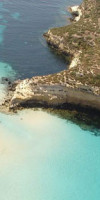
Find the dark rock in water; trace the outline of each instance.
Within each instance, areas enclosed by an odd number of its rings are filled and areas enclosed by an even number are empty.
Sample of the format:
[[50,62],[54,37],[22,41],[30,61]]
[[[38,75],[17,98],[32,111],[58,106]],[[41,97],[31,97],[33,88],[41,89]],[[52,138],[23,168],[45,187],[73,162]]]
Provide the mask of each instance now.
[[0,81],[1,84],[6,84],[10,85],[11,83],[12,82],[8,79],[10,78],[4,77],[2,77]]

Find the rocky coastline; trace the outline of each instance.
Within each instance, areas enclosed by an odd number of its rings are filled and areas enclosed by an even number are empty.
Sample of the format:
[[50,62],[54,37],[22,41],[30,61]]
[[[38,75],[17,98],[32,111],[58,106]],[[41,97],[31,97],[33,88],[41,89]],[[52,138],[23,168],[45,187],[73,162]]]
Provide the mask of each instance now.
[[63,27],[50,29],[44,36],[49,46],[64,55],[69,62],[69,69],[62,71],[58,73],[45,76],[37,76],[30,79],[20,80],[13,82],[8,88],[8,94],[6,99],[2,106],[6,106],[10,109],[16,109],[28,107],[53,107],[51,108],[65,107],[69,110],[69,107],[79,109],[77,108],[82,108],[86,110],[95,110],[100,111],[100,50],[100,27],[98,14],[100,11],[100,4],[98,0],[84,0],[80,6],[75,6],[68,9],[73,14],[73,21],[70,25]]

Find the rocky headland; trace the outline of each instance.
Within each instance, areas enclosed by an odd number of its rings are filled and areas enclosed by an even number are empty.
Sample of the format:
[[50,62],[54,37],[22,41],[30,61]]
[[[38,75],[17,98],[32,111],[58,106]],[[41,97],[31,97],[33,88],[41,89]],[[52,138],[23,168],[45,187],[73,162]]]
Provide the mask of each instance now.
[[57,107],[75,108],[73,107],[80,108],[91,109],[100,111],[100,0],[84,0],[80,6],[74,6],[68,9],[72,14],[72,21],[70,25],[58,28],[54,28],[49,30],[44,36],[49,46],[57,51],[61,54],[65,56],[67,61],[69,61],[69,69],[62,71],[58,73],[45,76],[32,77],[31,79],[20,80],[16,81],[11,85],[9,87],[8,95],[4,105],[6,105],[11,109],[16,109],[20,107],[35,107],[37,106],[59,108]]

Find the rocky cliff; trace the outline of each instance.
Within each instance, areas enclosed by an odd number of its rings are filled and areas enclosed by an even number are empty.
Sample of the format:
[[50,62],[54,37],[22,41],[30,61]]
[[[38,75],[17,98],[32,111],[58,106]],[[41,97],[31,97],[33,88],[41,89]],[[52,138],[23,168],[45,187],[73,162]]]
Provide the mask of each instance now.
[[67,108],[69,105],[73,105],[100,110],[100,0],[84,0],[80,6],[76,6],[69,8],[69,9],[73,16],[72,21],[73,21],[70,25],[63,27],[50,29],[44,36],[48,44],[53,48],[58,51],[62,54],[66,56],[66,59],[69,59],[70,64],[69,65],[69,69],[62,71],[59,73],[46,76],[33,77],[30,79],[20,80],[14,83],[9,89],[8,102],[10,108],[24,107],[29,106],[27,107],[32,107],[40,105],[44,107],[57,107],[67,105]]

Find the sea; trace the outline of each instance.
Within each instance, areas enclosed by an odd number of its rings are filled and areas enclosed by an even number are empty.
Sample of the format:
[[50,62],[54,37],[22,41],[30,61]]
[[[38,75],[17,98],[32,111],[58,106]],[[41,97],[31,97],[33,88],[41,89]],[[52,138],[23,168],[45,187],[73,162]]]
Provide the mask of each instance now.
[[[60,111],[53,112],[39,108],[35,109],[25,109],[13,114],[11,114],[0,112],[0,200],[99,200],[100,196],[100,130],[95,130],[79,123],[65,115],[61,117]],[[66,61],[49,47],[43,37],[43,33],[47,32],[49,28],[64,26],[70,23],[69,18],[71,17],[67,10],[69,6],[81,4],[82,0],[13,0],[1,0],[0,3],[0,104],[2,104],[7,93],[7,88],[6,83],[2,81],[5,77],[12,81],[19,79],[29,78],[33,76],[52,74],[68,68]],[[92,123],[88,125],[92,128]]]

